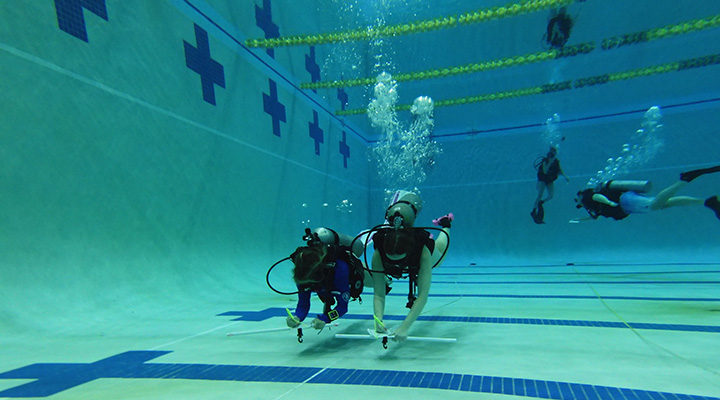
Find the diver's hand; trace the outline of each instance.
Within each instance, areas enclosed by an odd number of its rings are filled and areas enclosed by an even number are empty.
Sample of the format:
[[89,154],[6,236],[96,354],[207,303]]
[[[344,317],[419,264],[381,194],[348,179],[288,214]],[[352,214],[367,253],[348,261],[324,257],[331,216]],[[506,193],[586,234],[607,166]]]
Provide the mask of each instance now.
[[396,342],[404,342],[406,339],[407,341],[407,332],[401,329],[398,329],[394,334],[392,340]]
[[388,330],[380,320],[376,320],[375,323],[375,331],[378,333],[383,333],[381,334],[387,333]]
[[313,328],[317,330],[321,330],[325,327],[326,323],[323,321],[317,318],[315,318],[311,323],[311,325]]
[[301,322],[296,317],[289,315],[286,318],[286,323],[289,328],[295,328],[299,326],[300,326]]

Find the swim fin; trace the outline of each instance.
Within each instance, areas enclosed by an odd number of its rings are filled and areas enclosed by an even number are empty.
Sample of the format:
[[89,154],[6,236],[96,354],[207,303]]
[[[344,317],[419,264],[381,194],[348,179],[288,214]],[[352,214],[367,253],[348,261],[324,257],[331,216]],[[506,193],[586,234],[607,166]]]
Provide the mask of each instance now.
[[716,166],[714,167],[701,169],[684,172],[680,174],[680,180],[690,182],[698,177],[702,175],[711,173],[720,172],[720,166]]
[[708,198],[704,203],[704,205],[714,211],[717,218],[720,219],[720,201],[717,196],[715,196]]
[[540,202],[539,201],[537,208],[534,208],[530,213],[533,220],[536,224],[544,224],[544,209],[542,205],[544,203]]

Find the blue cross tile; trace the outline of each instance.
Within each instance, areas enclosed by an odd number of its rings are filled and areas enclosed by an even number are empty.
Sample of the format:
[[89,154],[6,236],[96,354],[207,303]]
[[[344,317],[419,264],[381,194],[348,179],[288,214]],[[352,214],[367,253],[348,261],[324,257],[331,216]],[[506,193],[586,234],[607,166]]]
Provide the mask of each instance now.
[[0,397],[47,397],[100,378],[127,377],[127,371],[138,370],[147,361],[169,353],[168,351],[131,351],[88,364],[69,364],[65,363],[49,364],[34,364],[0,374],[0,379],[35,379],[35,381],[11,388],[0,392]]
[[[310,46],[310,54],[305,56],[305,65],[306,69],[310,74],[312,83],[320,81],[321,77],[320,68],[316,61],[316,55],[314,46]],[[317,92],[317,91],[313,89],[313,92]]]
[[210,104],[216,105],[214,85],[217,85],[225,89],[224,67],[221,64],[211,58],[210,51],[208,33],[195,23],[194,27],[197,47],[193,47],[190,43],[183,41],[187,67],[200,75],[203,99]]
[[342,130],[342,141],[339,142],[339,151],[340,153],[343,157],[343,163],[345,169],[346,167],[347,170],[348,162],[348,158],[350,158],[350,148],[347,144],[346,132]]
[[84,8],[108,22],[108,15],[105,0],[55,0],[55,6],[59,29],[73,36],[86,42],[89,42],[84,15]]
[[318,119],[319,119],[317,111],[313,111],[313,122],[309,122],[309,136],[314,140],[315,144],[315,154],[320,156],[320,144],[324,142],[324,131],[320,128]]
[[264,93],[262,94],[263,100],[263,110],[272,117],[272,121],[273,135],[280,137],[281,135],[280,126],[280,122],[286,122],[285,106],[278,101],[278,91],[276,82],[269,78],[269,94]]
[[273,317],[286,316],[286,310],[282,308],[269,308],[259,311],[231,311],[219,314],[217,316],[237,316],[238,318],[232,320],[234,321],[240,320],[247,321],[252,321],[257,322],[266,320]]
[[[265,33],[265,39],[275,38],[279,37],[279,27],[272,21],[271,0],[263,0],[263,7],[255,6],[256,25]],[[274,58],[274,48],[268,48],[267,53],[269,56]]]

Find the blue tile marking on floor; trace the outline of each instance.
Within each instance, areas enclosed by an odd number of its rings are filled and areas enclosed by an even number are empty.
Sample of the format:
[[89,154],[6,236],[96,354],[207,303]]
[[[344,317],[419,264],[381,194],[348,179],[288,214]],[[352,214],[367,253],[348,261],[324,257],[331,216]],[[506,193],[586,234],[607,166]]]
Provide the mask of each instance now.
[[286,115],[285,106],[281,103],[279,101],[277,86],[276,82],[269,78],[269,94],[264,93],[262,94],[264,111],[271,116],[272,122],[273,134],[278,137],[281,137],[280,122],[286,122]]
[[[263,7],[255,6],[255,16],[257,25],[264,33],[266,39],[276,38],[280,36],[278,25],[274,23],[272,19],[271,2],[270,0],[263,0]],[[274,48],[267,48],[267,54],[274,59]]]
[[[524,295],[502,294],[476,294],[472,293],[468,294],[434,294],[430,293],[428,297],[456,297],[479,298],[502,298],[525,299],[561,299],[584,300],[597,300],[598,296],[564,295]],[[698,298],[664,297],[646,297],[624,296],[601,296],[605,300],[624,300],[647,301],[666,301],[689,302],[720,302],[720,298]],[[408,295],[396,294],[392,293],[387,296],[405,297]]]
[[[567,320],[532,318],[484,317],[450,316],[436,316],[420,315],[417,320],[422,321],[447,322],[505,324],[530,325],[563,326],[605,328],[628,328],[628,326],[621,322],[574,320]],[[720,333],[720,326],[677,324],[638,323],[629,322],[629,327],[636,329],[716,333]],[[232,321],[246,321],[259,322],[275,317],[284,317],[288,314],[284,308],[268,308],[261,311],[230,311],[219,314],[216,316],[236,316]],[[372,320],[372,315],[347,313],[341,319],[360,320]],[[406,315],[385,315],[384,320],[401,321],[405,319]]]
[[613,285],[622,284],[622,285],[629,284],[640,285],[644,284],[663,285],[686,284],[690,284],[694,285],[701,284],[720,284],[720,281],[638,281],[616,281],[612,280],[604,281],[588,281],[578,280],[576,281],[432,281],[433,284],[465,284],[488,285],[493,285],[497,284],[502,285],[522,285],[520,284],[534,285],[538,284],[542,285],[563,284],[561,285],[574,284],[609,284]]
[[222,65],[210,57],[210,51],[208,33],[198,25],[194,24],[195,35],[197,47],[193,47],[190,43],[183,41],[186,61],[186,66],[193,71],[199,74],[201,78],[202,94],[205,101],[216,106],[214,85],[225,88],[225,84],[224,69]]
[[350,158],[350,148],[348,144],[347,143],[346,131],[342,130],[342,139],[339,143],[339,152],[343,157],[343,165],[347,170],[348,162],[348,158]]
[[319,124],[319,117],[317,111],[313,111],[313,122],[309,122],[309,136],[313,139],[315,148],[315,154],[320,156],[320,144],[324,143],[324,133]]
[[13,398],[47,397],[98,379],[106,378],[137,379],[175,379],[217,381],[306,383],[310,384],[426,388],[430,389],[502,394],[536,398],[567,400],[605,399],[610,400],[664,400],[671,399],[720,400],[720,398],[574,383],[515,378],[450,373],[329,368],[248,365],[159,363],[147,363],[153,359],[168,354],[170,351],[129,351],[92,363],[51,363],[33,364],[0,374],[0,379],[35,379],[35,381],[0,391],[0,397]]
[[[432,276],[519,276],[523,275],[534,276],[561,276],[565,275],[574,276],[597,275],[614,277],[617,276],[640,275],[665,275],[688,274],[719,274],[720,270],[715,270],[669,271],[614,271],[592,272],[504,272],[435,272],[435,269]],[[467,267],[449,267],[452,268],[469,268]],[[449,268],[445,266],[443,269]]]
[[58,25],[61,30],[73,36],[86,42],[89,42],[84,15],[84,10],[86,9],[108,22],[108,15],[105,0],[55,0],[55,5]]

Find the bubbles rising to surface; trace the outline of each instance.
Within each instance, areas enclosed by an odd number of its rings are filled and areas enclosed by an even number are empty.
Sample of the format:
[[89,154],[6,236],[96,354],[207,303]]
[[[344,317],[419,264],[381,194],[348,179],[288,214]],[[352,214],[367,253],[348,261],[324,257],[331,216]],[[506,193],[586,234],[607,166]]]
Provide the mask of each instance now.
[[620,155],[615,158],[608,158],[607,165],[604,170],[598,171],[597,175],[589,180],[587,187],[596,188],[602,183],[612,179],[620,178],[626,175],[632,170],[643,166],[650,162],[662,149],[664,145],[664,141],[661,137],[663,126],[660,122],[662,115],[660,107],[654,106],[647,110],[644,116],[641,129],[634,132],[628,143],[623,144]]

